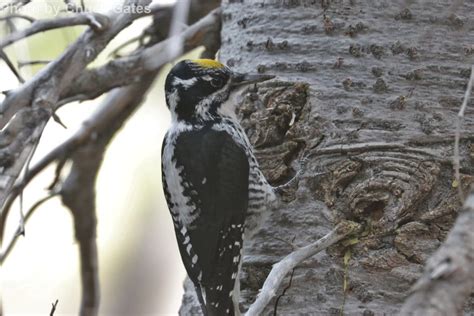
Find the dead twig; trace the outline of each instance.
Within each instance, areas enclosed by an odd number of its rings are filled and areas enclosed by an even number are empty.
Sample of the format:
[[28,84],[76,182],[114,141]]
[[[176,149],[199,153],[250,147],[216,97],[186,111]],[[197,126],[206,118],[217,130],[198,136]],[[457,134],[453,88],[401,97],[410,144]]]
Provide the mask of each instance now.
[[26,29],[12,33],[4,37],[0,42],[0,50],[18,41],[38,33],[60,28],[71,26],[84,25],[88,25],[96,31],[102,31],[108,24],[108,18],[104,15],[96,13],[81,13],[69,17],[65,17],[42,20],[36,20]]
[[276,299],[274,307],[273,316],[277,316],[277,312],[280,299],[286,294],[287,290],[291,288],[294,274],[294,273],[296,269],[295,267],[292,271],[290,275],[290,279],[287,286],[284,288],[282,292]]
[[360,230],[360,225],[354,222],[347,221],[343,221],[336,226],[332,231],[317,241],[293,252],[274,265],[263,286],[255,302],[250,307],[246,314],[248,316],[261,315],[271,299],[275,296],[278,289],[285,276],[299,264],[309,258],[321,251],[338,242],[348,236]]
[[115,57],[113,58],[121,57],[120,53],[119,52],[126,47],[137,42],[138,42],[140,47],[141,46],[143,45],[144,34],[141,34],[141,35],[134,37],[133,37],[130,39],[121,44],[116,48],[109,54],[109,57]]
[[7,8],[16,7],[16,9],[23,7],[28,4],[31,3],[32,0],[17,0],[6,4],[0,7],[0,11],[7,9]]
[[8,21],[14,19],[22,19],[27,21],[31,23],[35,22],[37,20],[34,18],[26,15],[18,14],[9,14],[9,15],[1,17],[0,16],[0,21]]
[[[18,239],[21,235],[21,231],[22,229],[20,225],[12,238],[7,244],[4,251],[0,253],[0,265],[2,265],[13,249]],[[24,220],[25,222],[26,223],[40,206],[41,206],[48,201],[55,197],[59,195],[59,193],[55,192],[52,193],[46,197],[38,201],[26,212]]]
[[[57,188],[62,167],[66,161],[72,161],[72,167],[60,190],[63,202],[73,213],[75,233],[80,249],[82,297],[80,316],[98,315],[99,297],[99,286],[96,235],[95,192],[95,180],[102,161],[102,157],[108,143],[125,121],[141,103],[159,70],[161,66],[156,67],[141,74],[140,83],[131,85],[112,92],[102,105],[74,136],[51,152],[36,165],[32,167],[19,186],[9,196],[9,201],[12,202],[24,186],[37,174],[52,162],[59,161],[53,186]],[[3,234],[4,221],[12,203],[6,203],[2,211],[0,225],[0,234]],[[194,48],[202,44],[202,37],[186,42],[186,50]],[[205,35],[205,30],[199,30]],[[169,61],[165,60],[162,65]]]
[[464,201],[464,194],[462,188],[460,173],[460,149],[459,149],[461,134],[461,127],[463,123],[464,119],[464,114],[466,110],[468,101],[469,101],[474,80],[474,64],[471,68],[471,72],[470,79],[468,83],[467,88],[465,92],[464,99],[459,112],[457,116],[456,123],[455,141],[454,146],[453,161],[453,165],[455,173],[455,178],[459,196],[460,197],[460,201]]
[[[31,148],[29,144],[36,143],[42,134],[33,131],[41,131],[40,126],[46,124],[55,108],[60,96],[70,85],[74,85],[78,75],[83,72],[87,65],[94,60],[113,38],[136,19],[144,15],[125,10],[120,13],[112,13],[107,19],[111,23],[100,32],[88,29],[55,60],[39,72],[31,79],[17,89],[10,91],[0,106],[0,126],[2,134],[9,134],[1,141],[8,140],[14,144],[4,144],[4,149],[0,149],[0,154],[12,157],[17,157],[4,171],[0,176],[3,185],[0,188],[0,205],[3,206],[30,153]],[[123,6],[127,7],[131,5],[142,6],[147,6],[152,0],[124,0]],[[23,111],[22,120],[17,120],[17,125],[14,132],[9,129],[10,123]],[[19,133],[24,135],[26,130],[28,134],[22,136],[23,142],[19,141]],[[41,115],[42,111],[48,115]]]
[[103,103],[100,110],[88,122],[93,122],[95,137],[85,137],[87,143],[73,152],[68,154],[72,163],[72,168],[62,186],[60,194],[64,205],[70,209],[73,216],[75,235],[79,248],[81,267],[81,274],[82,294],[80,316],[93,316],[98,314],[100,295],[96,238],[96,224],[95,185],[97,174],[101,166],[103,155],[110,141],[127,119],[141,103],[158,72],[146,76],[141,83],[113,92]]
[[[61,95],[61,99],[73,99],[80,94],[82,99],[93,99],[114,88],[130,84],[133,79],[159,68],[170,60],[178,58],[181,54],[171,55],[167,54],[167,47],[175,42],[171,38],[130,55],[113,60],[101,67],[85,71],[75,81],[76,84],[71,86],[65,93]],[[220,19],[220,9],[215,9],[205,17],[190,26],[180,34],[176,36],[184,39],[186,46],[195,46],[204,40],[209,33],[216,29]],[[61,101],[62,104],[66,103]]]
[[[103,126],[106,126],[108,117],[112,117],[122,110],[119,106],[115,106],[110,108],[99,108],[96,113],[92,115],[74,135],[51,151],[34,165],[29,170],[25,177],[12,188],[0,212],[0,239],[3,234],[6,218],[13,203],[25,186],[43,170],[48,166],[55,161],[60,160],[71,155],[76,150],[88,142],[92,135],[97,134]],[[189,39],[194,39],[194,35],[208,28],[210,24],[217,21],[219,12],[215,10],[208,15],[188,28],[182,35],[186,40],[186,50],[196,48],[201,42],[189,41]],[[161,55],[155,55],[155,57],[161,60],[162,64],[155,64],[155,72],[163,65],[170,61],[164,58],[160,58]],[[166,40],[152,47],[155,49],[164,49],[169,44],[169,40]]]
[[50,316],[54,316],[54,314],[56,310],[58,304],[58,300],[56,300],[55,303],[52,303],[52,307],[50,312]]
[[52,61],[48,60],[34,60],[30,61],[18,61],[17,64],[18,68],[21,68],[26,66],[43,65],[48,64]]
[[4,51],[0,49],[0,59],[4,60],[4,61],[8,67],[16,77],[20,83],[24,83],[25,81],[19,72],[15,67],[11,61],[8,56]]

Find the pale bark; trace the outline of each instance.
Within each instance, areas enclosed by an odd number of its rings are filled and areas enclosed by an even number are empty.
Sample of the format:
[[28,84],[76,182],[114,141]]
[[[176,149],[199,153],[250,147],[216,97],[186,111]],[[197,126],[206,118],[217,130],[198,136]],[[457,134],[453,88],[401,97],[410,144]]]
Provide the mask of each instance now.
[[[220,59],[235,70],[278,75],[277,81],[261,85],[258,90],[248,94],[240,108],[241,120],[257,150],[257,155],[268,179],[274,184],[284,183],[295,173],[301,157],[307,157],[306,168],[298,185],[288,191],[284,199],[260,233],[246,246],[241,281],[242,292],[241,309],[245,312],[255,299],[273,265],[292,252],[292,247],[280,238],[302,247],[320,238],[344,218],[363,224],[364,231],[355,238],[318,254],[295,269],[291,286],[278,301],[277,314],[339,315],[342,308],[345,315],[389,315],[398,313],[412,286],[421,275],[425,261],[440,245],[451,228],[461,206],[451,164],[457,111],[461,104],[474,59],[472,44],[474,3],[466,1],[453,4],[449,1],[296,1],[227,1],[223,5],[223,26]],[[461,139],[461,177],[464,190],[470,184],[474,173],[471,142],[474,138],[473,100],[468,103]],[[192,289],[188,287],[181,313],[193,310]],[[465,312],[474,312],[474,301],[471,295],[464,307]],[[264,316],[273,313],[275,300],[265,309]],[[288,275],[277,297],[289,281]],[[348,286],[344,292],[345,274]],[[345,273],[344,254],[348,265]]]

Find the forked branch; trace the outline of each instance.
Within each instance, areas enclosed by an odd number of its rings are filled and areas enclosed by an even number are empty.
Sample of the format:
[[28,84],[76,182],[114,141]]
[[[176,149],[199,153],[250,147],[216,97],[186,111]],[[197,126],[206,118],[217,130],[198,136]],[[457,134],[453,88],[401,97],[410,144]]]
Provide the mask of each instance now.
[[[43,170],[53,162],[62,160],[66,157],[70,157],[77,149],[89,142],[92,136],[100,133],[102,129],[107,128],[115,116],[124,110],[121,105],[125,106],[127,104],[120,103],[119,105],[115,104],[100,107],[83,125],[81,129],[64,142],[52,150],[36,163],[31,168],[22,181],[18,182],[11,190],[0,212],[0,240],[4,230],[4,226],[10,209],[14,201],[20,193],[30,182],[34,178]],[[183,36],[186,50],[194,49],[199,46],[202,42],[195,39],[196,33],[200,33],[202,37],[212,38],[219,34],[219,11],[214,10],[205,17],[191,26],[180,35]],[[157,45],[163,48],[162,54],[166,54],[166,48],[171,42],[167,40]],[[15,125],[11,126],[16,128],[10,134],[16,135],[16,130],[21,128],[25,123],[22,121]],[[162,63],[156,65],[155,72],[162,66],[171,60],[163,58]],[[17,116],[17,121],[21,118]]]

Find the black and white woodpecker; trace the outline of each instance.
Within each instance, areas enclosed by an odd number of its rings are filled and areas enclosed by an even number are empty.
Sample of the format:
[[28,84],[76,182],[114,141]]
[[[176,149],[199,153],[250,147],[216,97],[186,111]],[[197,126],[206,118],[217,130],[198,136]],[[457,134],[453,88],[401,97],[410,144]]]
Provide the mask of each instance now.
[[175,65],[167,76],[165,85],[166,101],[172,117],[172,123],[164,139],[162,150],[162,172],[164,192],[173,221],[180,254],[189,277],[194,284],[204,315],[239,315],[239,273],[241,265],[244,236],[249,239],[264,220],[268,212],[269,206],[276,198],[274,188],[270,186],[260,170],[251,145],[243,129],[238,122],[235,112],[236,103],[230,97],[237,87],[270,79],[274,76],[243,74],[236,73],[217,61],[204,59],[182,61]]

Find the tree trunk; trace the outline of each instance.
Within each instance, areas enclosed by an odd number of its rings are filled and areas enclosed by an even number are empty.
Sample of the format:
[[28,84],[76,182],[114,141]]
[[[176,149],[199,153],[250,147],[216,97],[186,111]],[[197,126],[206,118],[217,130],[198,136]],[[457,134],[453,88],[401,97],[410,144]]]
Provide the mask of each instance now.
[[[280,184],[290,179],[301,166],[298,161],[305,158],[303,175],[298,183],[286,192],[284,199],[260,233],[246,246],[241,279],[243,312],[254,301],[273,264],[292,251],[292,245],[303,246],[323,236],[344,218],[363,224],[363,233],[308,260],[294,270],[291,284],[281,297],[291,278],[286,279],[265,314],[272,314],[277,304],[277,314],[348,315],[390,315],[398,312],[412,285],[421,273],[425,259],[442,243],[456,216],[461,204],[451,162],[456,118],[470,74],[470,65],[474,62],[472,1],[344,1],[316,0],[259,1],[229,0],[224,3],[221,60],[237,71],[260,72],[277,75],[277,81],[262,85],[247,94],[239,110],[242,123],[255,147],[261,165],[272,184]],[[474,150],[474,104],[470,101],[462,129],[461,152],[462,188],[472,183]],[[182,313],[193,308],[192,287],[187,287]],[[474,312],[473,296],[465,306],[465,311]]]

